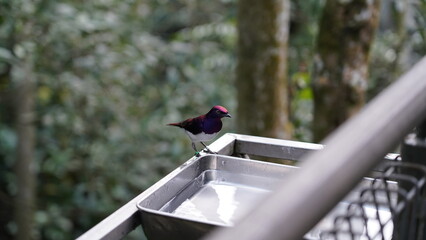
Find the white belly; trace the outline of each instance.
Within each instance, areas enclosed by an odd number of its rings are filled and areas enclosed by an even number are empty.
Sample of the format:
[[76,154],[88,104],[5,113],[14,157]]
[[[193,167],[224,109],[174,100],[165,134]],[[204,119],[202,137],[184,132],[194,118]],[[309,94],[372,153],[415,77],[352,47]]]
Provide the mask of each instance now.
[[217,133],[212,134],[208,134],[202,133],[195,135],[190,132],[185,130],[186,134],[188,135],[192,142],[200,142],[209,141],[213,139],[217,134]]

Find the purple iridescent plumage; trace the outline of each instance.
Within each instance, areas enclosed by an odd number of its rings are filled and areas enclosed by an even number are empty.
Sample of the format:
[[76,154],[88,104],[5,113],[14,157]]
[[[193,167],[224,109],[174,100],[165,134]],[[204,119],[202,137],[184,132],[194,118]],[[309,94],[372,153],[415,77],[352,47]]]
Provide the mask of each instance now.
[[194,118],[190,118],[185,120],[181,122],[173,123],[167,125],[183,128],[192,141],[192,146],[197,153],[195,146],[195,142],[201,142],[205,147],[204,141],[208,141],[214,138],[217,134],[222,128],[222,123],[221,118],[226,117],[231,117],[228,112],[226,108],[217,105],[212,108],[208,113]]

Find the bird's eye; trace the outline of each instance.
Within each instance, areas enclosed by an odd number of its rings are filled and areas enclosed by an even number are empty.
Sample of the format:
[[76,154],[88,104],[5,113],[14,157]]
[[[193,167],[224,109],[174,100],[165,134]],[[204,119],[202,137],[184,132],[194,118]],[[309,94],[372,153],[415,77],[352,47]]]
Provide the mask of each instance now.
[[221,111],[220,110],[216,110],[217,115],[218,114],[221,114]]

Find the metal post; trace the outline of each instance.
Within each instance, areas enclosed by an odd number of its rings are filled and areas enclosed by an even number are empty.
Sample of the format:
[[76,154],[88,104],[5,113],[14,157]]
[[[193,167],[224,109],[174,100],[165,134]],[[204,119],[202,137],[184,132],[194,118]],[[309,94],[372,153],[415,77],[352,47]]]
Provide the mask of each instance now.
[[408,135],[404,140],[401,150],[403,161],[413,162],[421,164],[426,165],[426,119],[419,125],[418,125],[415,132]]
[[[418,125],[415,132],[408,135],[403,141],[401,149],[402,161],[416,163],[426,165],[426,119],[424,119],[422,123]],[[413,219],[415,219],[415,230],[416,239],[422,239],[426,236],[425,221],[424,217],[416,212],[413,214],[418,214],[418,216],[413,216]],[[417,205],[423,207],[426,202],[426,197],[424,193],[423,196],[418,200]],[[405,174],[416,176],[419,173],[415,171],[406,171]],[[400,183],[401,187],[408,191],[410,187],[403,183]],[[399,224],[396,221],[395,225]]]
[[425,121],[424,119],[422,123],[417,129],[417,137],[422,140],[425,141],[426,141],[426,118]]

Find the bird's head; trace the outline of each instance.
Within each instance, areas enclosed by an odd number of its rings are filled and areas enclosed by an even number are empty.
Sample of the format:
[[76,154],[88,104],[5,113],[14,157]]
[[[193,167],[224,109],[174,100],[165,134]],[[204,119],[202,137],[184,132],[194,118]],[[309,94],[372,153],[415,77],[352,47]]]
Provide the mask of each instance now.
[[231,116],[226,108],[222,106],[216,105],[206,114],[206,117],[211,118],[220,118],[227,117],[231,118]]

